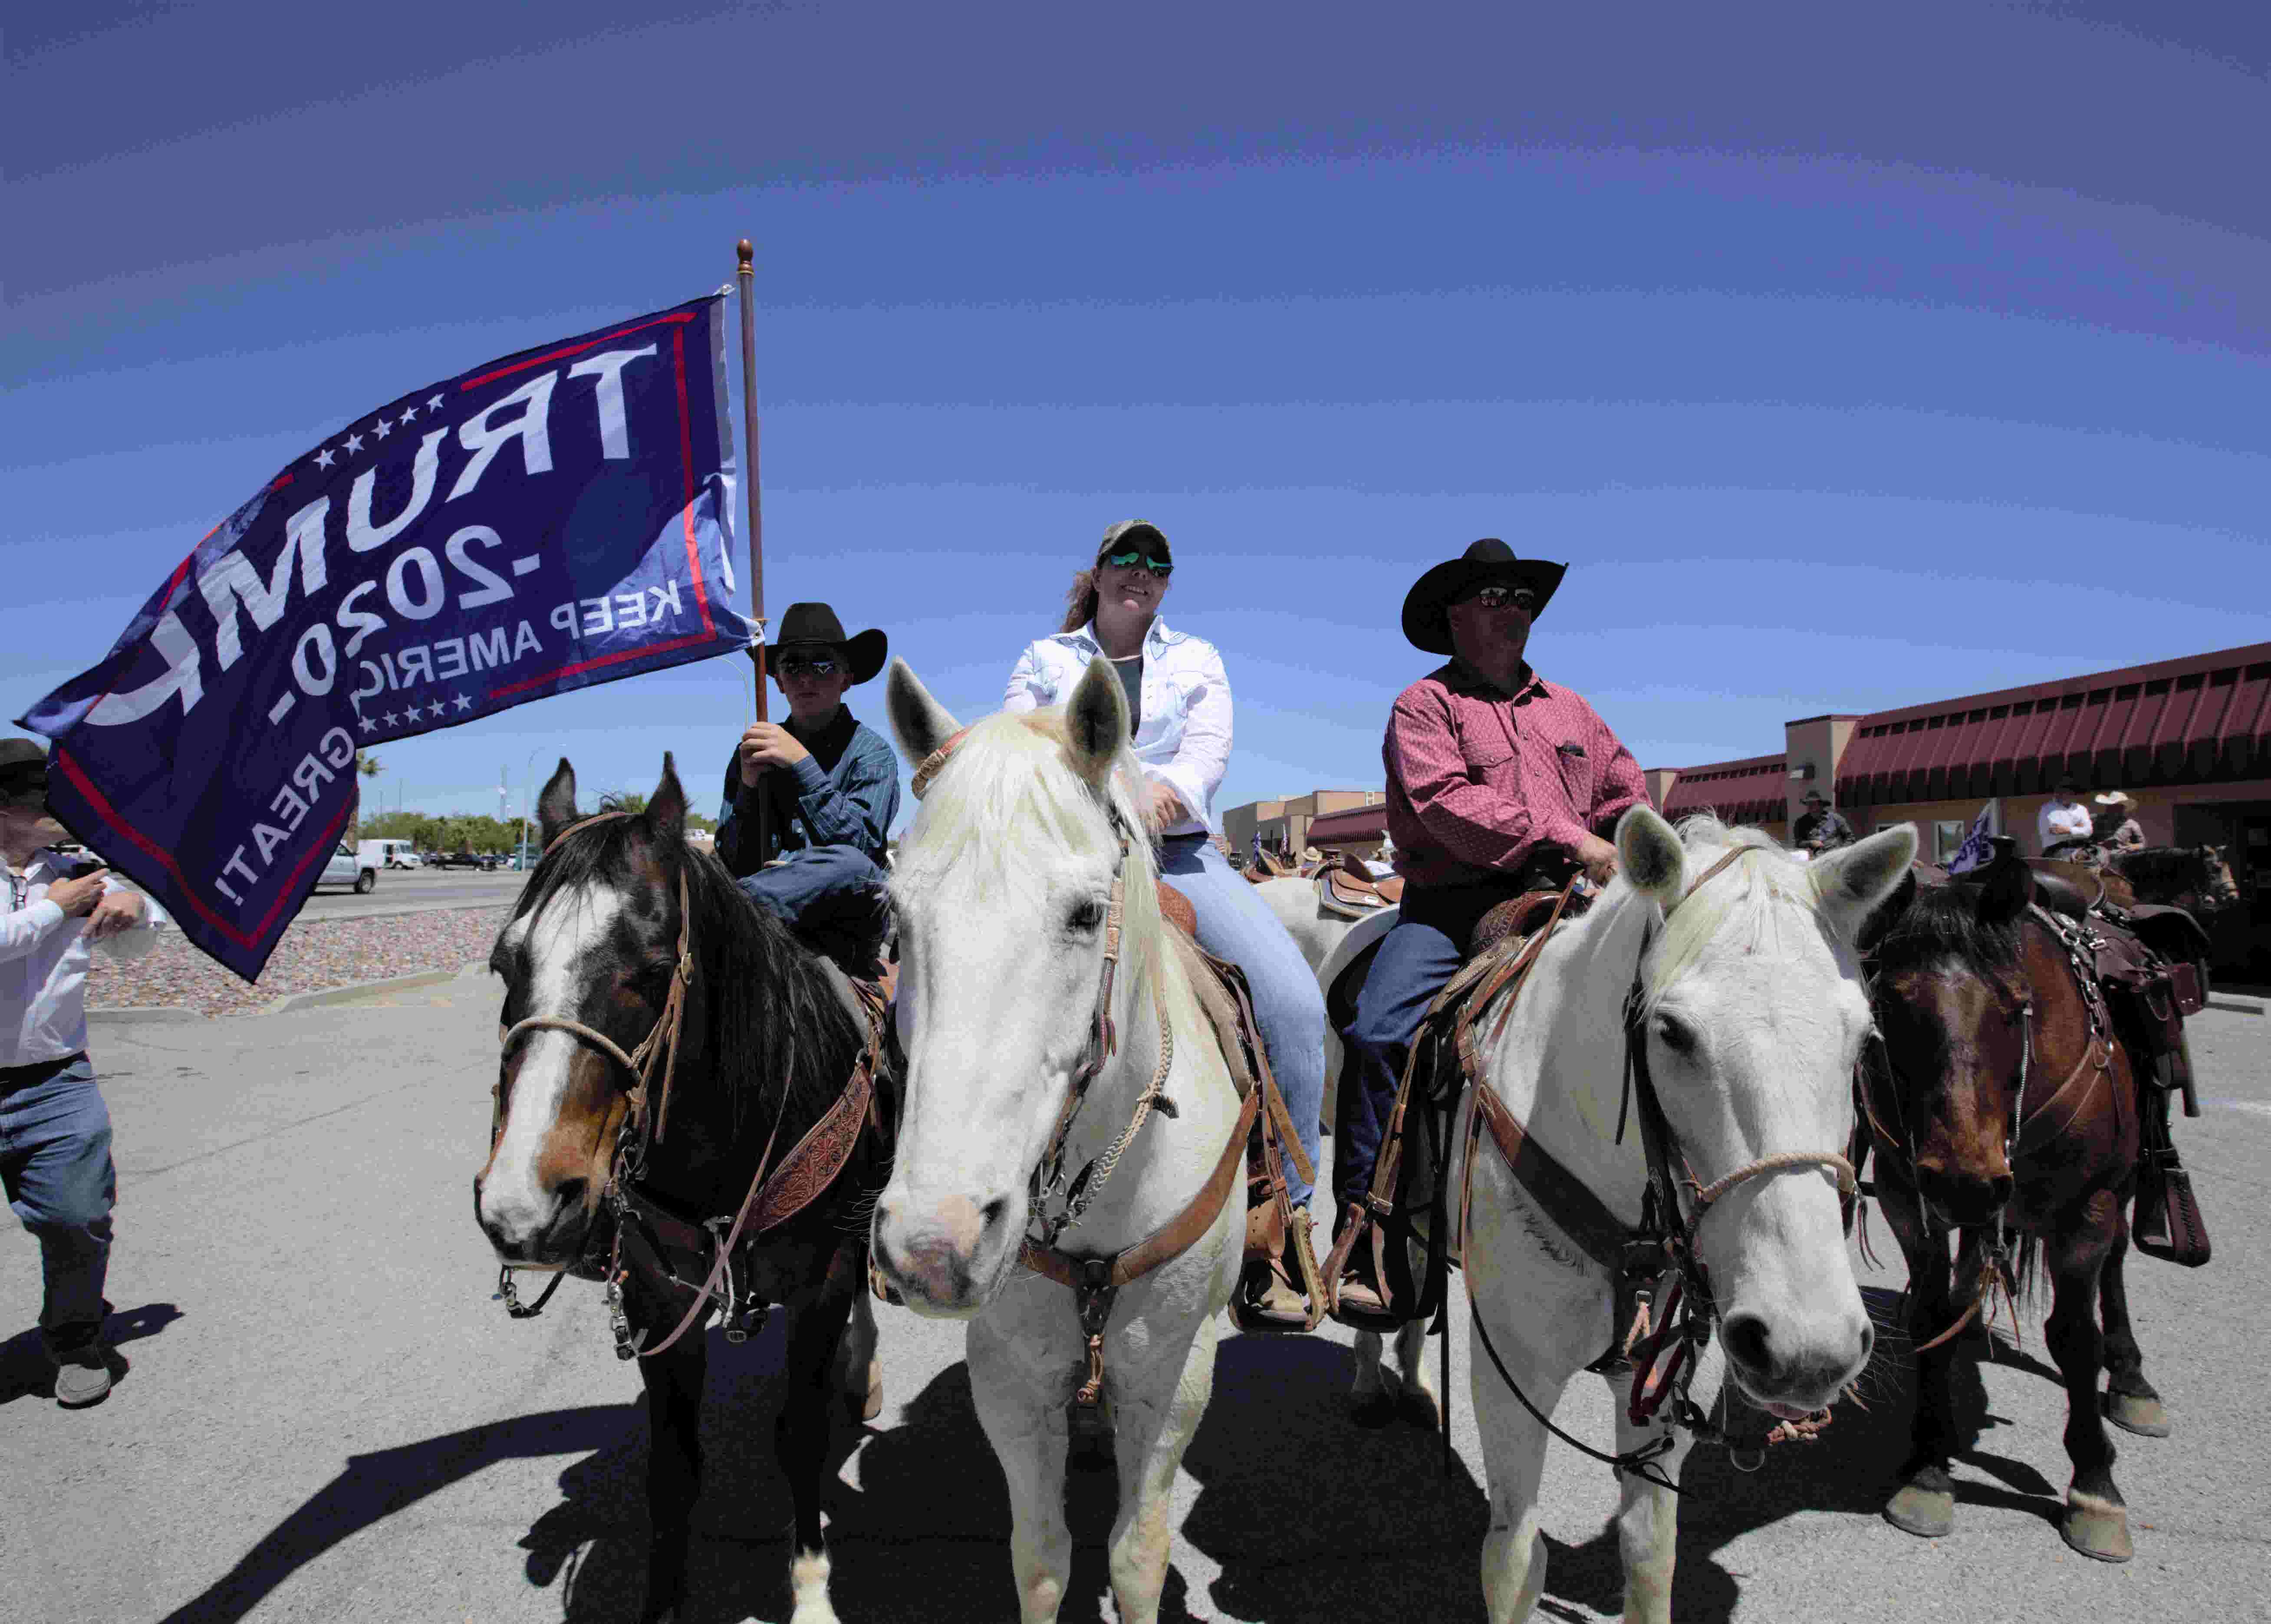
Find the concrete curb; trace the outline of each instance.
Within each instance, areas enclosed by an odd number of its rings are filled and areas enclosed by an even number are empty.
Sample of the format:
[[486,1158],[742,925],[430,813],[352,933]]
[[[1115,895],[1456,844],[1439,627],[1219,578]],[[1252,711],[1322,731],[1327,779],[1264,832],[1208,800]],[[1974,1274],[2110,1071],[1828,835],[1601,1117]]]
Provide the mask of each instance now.
[[2226,998],[2211,995],[2207,1002],[2209,1008],[2232,1012],[2261,1016],[2266,1013],[2266,1004],[2256,1002],[2245,1002],[2233,998]]
[[88,1024],[131,1024],[187,1020],[204,1021],[208,1018],[201,1010],[183,1006],[138,1006],[135,1007],[91,1008],[85,1012]]
[[330,988],[283,995],[258,1012],[263,1015],[278,1015],[310,1008],[354,1002],[362,998],[433,985],[455,979],[462,972],[450,970],[434,970]]

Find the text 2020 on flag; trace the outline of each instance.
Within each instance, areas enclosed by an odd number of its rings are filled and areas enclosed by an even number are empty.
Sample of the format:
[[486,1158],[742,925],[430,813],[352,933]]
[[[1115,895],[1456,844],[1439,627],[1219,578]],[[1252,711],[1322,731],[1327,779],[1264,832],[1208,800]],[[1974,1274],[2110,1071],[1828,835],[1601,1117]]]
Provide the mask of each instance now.
[[53,740],[51,806],[74,832],[168,905],[191,940],[248,980],[257,977],[354,813],[356,749],[477,719],[541,697],[746,648],[750,622],[730,605],[733,464],[724,392],[723,296],[713,296],[495,361],[391,402],[296,460],[203,540],[143,607],[104,660],[35,704],[21,723]]

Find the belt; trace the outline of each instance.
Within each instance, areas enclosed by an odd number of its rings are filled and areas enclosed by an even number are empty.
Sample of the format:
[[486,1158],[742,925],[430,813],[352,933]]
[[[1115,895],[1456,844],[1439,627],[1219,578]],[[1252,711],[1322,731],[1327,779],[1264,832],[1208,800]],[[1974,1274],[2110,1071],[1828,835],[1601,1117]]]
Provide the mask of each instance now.
[[63,1057],[13,1067],[0,1067],[0,1090],[9,1090],[46,1081],[86,1058],[85,1050]]

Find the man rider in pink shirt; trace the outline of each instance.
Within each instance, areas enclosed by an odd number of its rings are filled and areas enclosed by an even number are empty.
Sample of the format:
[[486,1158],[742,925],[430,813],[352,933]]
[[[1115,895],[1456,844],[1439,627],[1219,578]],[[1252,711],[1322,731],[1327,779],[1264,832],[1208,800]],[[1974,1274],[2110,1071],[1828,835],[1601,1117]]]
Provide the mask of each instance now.
[[[1425,1011],[1462,963],[1473,927],[1490,906],[1530,890],[1556,889],[1581,868],[1602,884],[1616,872],[1617,851],[1608,838],[1624,810],[1648,799],[1637,762],[1582,697],[1537,674],[1525,659],[1530,629],[1560,585],[1567,565],[1518,558],[1502,540],[1486,538],[1423,576],[1404,604],[1403,630],[1418,649],[1453,658],[1397,697],[1384,741],[1388,829],[1406,886],[1397,924],[1382,941],[1344,1035],[1350,1056],[1339,1092],[1334,1172],[1342,1231],[1359,1218],[1411,1041]],[[1337,1285],[1337,1318],[1376,1330],[1389,1323],[1370,1247],[1357,1246]]]

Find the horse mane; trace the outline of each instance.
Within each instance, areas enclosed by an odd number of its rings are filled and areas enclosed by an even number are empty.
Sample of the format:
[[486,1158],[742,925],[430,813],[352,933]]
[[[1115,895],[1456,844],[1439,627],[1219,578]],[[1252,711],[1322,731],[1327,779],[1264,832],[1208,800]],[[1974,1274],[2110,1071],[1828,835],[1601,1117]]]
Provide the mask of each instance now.
[[2012,972],[2022,966],[2022,942],[2016,923],[1997,924],[1981,919],[1978,909],[1981,894],[1978,886],[1954,883],[1916,886],[1909,904],[1886,921],[1873,945],[1875,956],[1885,969],[1914,968],[1953,962],[1969,969],[1984,972]]
[[[1036,842],[1061,855],[1112,858],[1118,838],[1091,786],[1073,771],[1064,755],[1068,741],[1061,707],[1020,713],[999,712],[970,726],[951,764],[929,788],[902,846],[890,883],[895,894],[923,889],[948,869],[976,864],[987,891],[1019,897],[1034,890],[1040,866],[1027,860]],[[1133,988],[1155,974],[1184,982],[1173,955],[1162,951],[1165,924],[1158,908],[1157,865],[1144,821],[1130,789],[1143,778],[1132,752],[1123,744],[1107,781],[1106,795],[1131,832],[1124,871],[1121,959],[1126,985]]]
[[[789,1121],[817,1120],[839,1093],[864,1039],[819,957],[771,913],[745,896],[716,856],[681,844],[677,854],[655,851],[667,887],[684,874],[704,1024],[695,1045],[728,1105],[733,1132],[744,1132],[753,1099]],[[547,853],[513,917],[534,913],[559,894],[592,884],[620,885],[641,847],[656,844],[645,820],[634,815],[588,828]]]
[[[1729,850],[1755,851],[1759,855],[1735,862],[1671,912],[1653,945],[1642,972],[1642,1010],[1651,1013],[1713,941],[1729,932],[1746,950],[1778,937],[1783,920],[1801,916],[1811,931],[1825,927],[1806,868],[1761,830],[1727,825],[1708,812],[1682,819],[1675,828],[1688,858],[1689,875],[1698,875]],[[1620,878],[1612,888],[1609,900],[1616,900],[1619,886],[1628,898],[1640,895]]]

